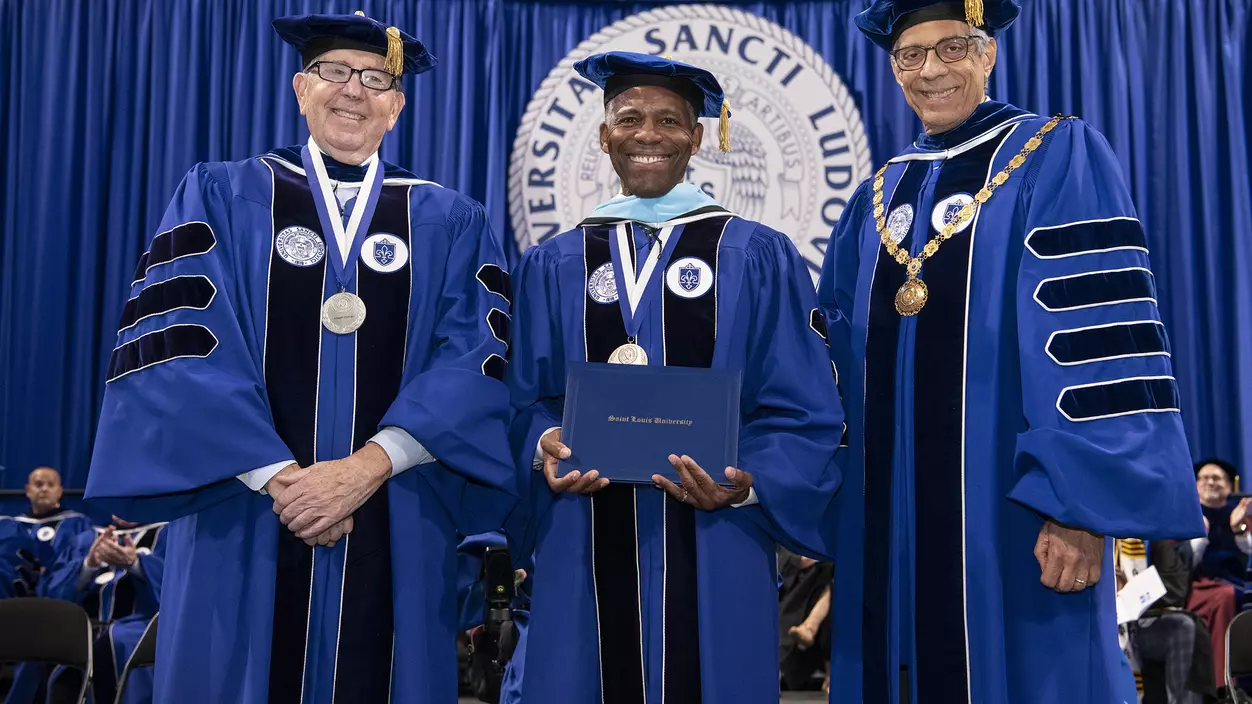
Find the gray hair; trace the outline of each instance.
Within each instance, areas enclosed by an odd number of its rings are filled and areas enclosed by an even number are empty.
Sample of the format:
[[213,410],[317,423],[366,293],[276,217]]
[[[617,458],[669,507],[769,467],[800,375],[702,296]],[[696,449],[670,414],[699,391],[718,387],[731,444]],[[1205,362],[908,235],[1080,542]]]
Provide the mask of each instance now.
[[971,25],[969,34],[973,37],[977,38],[982,46],[984,46],[992,40],[985,30]]

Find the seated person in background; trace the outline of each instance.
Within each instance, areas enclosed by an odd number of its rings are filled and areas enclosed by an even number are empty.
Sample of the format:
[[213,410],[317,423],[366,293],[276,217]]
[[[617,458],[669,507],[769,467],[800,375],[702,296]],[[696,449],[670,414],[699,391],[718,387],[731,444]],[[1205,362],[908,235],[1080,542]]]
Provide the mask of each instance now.
[[[98,626],[94,651],[92,691],[96,702],[112,702],[123,668],[158,610],[165,555],[164,523],[141,525],[124,521],[113,516],[116,525],[58,540],[58,550],[61,554],[57,567],[49,572],[46,595],[80,603]],[[153,672],[150,667],[133,672],[127,684],[124,701],[138,703],[152,701]],[[80,684],[78,672],[58,667],[52,674],[49,684],[59,690],[77,690]]]
[[1123,539],[1116,542],[1114,563],[1118,590],[1130,579],[1154,565],[1166,589],[1166,594],[1153,603],[1137,621],[1124,624],[1119,630],[1125,650],[1133,668],[1142,675],[1144,704],[1203,704],[1206,695],[1215,697],[1214,666],[1208,629],[1186,607],[1190,586],[1190,569],[1179,554],[1178,544],[1168,540],[1157,540],[1146,543],[1137,539]]
[[[59,566],[61,558],[57,546],[60,540],[69,540],[78,535],[92,535],[93,527],[89,518],[77,512],[64,509],[59,505],[64,491],[59,473],[49,467],[38,467],[30,473],[25,491],[31,506],[27,513],[13,518],[20,528],[18,556],[18,579],[12,583],[13,596],[43,596],[59,598],[51,587],[50,575]],[[43,701],[43,686],[52,671],[51,666],[37,663],[21,663],[15,669],[13,682],[5,699],[5,704],[24,704],[28,702]]]
[[1225,676],[1220,668],[1225,658],[1225,631],[1244,600],[1248,555],[1252,550],[1252,536],[1248,531],[1248,511],[1252,498],[1246,498],[1234,503],[1230,498],[1237,474],[1235,466],[1220,459],[1207,459],[1195,464],[1197,489],[1205,520],[1207,536],[1182,545],[1182,557],[1191,567],[1192,583],[1186,607],[1198,616],[1210,633],[1218,682]]
[[816,690],[815,672],[823,672],[822,692],[829,690],[830,634],[830,606],[833,565],[795,554],[778,547],[779,569],[782,582],[779,593],[780,635],[780,672],[783,689],[790,691]]
[[24,593],[18,593],[17,596],[36,596],[38,579],[45,568],[56,561],[54,539],[58,532],[65,531],[70,534],[89,533],[93,528],[90,519],[83,514],[62,508],[59,503],[63,495],[63,489],[59,472],[49,467],[39,467],[32,471],[24,488],[31,507],[28,512],[13,519],[24,526],[30,537],[29,546],[20,553],[23,559],[22,576]]

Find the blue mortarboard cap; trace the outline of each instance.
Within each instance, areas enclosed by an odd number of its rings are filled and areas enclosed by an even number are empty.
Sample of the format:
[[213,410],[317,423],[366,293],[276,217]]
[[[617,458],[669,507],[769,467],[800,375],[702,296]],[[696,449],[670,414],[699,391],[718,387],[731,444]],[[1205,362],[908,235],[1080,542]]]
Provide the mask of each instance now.
[[438,62],[418,40],[394,27],[387,26],[358,12],[352,15],[315,14],[286,16],[273,20],[272,25],[282,39],[299,50],[305,67],[318,56],[333,49],[348,49],[372,52],[386,57],[385,71],[397,76],[404,74],[419,74],[434,67]]
[[729,105],[720,84],[712,73],[701,68],[660,56],[630,52],[612,51],[589,56],[574,64],[574,70],[603,89],[606,103],[629,88],[642,85],[660,86],[676,92],[694,106],[699,117],[716,117],[720,118],[719,143],[722,151],[729,151],[728,134]]
[[937,2],[933,0],[875,0],[870,7],[856,16],[855,22],[859,29],[878,45],[889,51],[894,45],[896,38],[907,28],[923,22],[939,20],[954,20],[963,21],[986,32],[990,36],[994,37],[1009,26],[1019,16],[1020,8],[1017,0],[970,0]]

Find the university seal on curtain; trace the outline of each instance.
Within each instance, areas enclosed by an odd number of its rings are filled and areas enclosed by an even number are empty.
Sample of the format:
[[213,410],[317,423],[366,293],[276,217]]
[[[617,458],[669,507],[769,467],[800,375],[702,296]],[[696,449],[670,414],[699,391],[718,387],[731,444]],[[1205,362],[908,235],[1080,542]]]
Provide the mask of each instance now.
[[601,51],[622,50],[666,56],[710,69],[722,83],[731,107],[731,152],[717,151],[717,120],[706,118],[702,149],[691,159],[687,178],[733,212],[789,234],[816,277],[830,233],[858,184],[871,174],[869,146],[859,112],[841,79],[812,47],[783,28],[756,15],[720,5],[673,5],[642,12],[613,23],[580,43],[549,74],[536,91],[519,126],[512,151],[509,170],[509,204],[512,225],[520,252],[580,222],[598,205],[621,191],[608,157],[599,150],[598,130],[604,116],[602,92],[571,69],[575,61]]

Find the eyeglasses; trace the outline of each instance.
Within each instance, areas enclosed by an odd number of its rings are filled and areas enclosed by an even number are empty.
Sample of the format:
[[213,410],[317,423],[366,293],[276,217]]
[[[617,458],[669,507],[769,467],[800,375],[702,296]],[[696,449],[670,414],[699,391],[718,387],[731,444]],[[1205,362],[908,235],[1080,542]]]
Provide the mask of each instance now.
[[923,67],[931,50],[935,51],[936,56],[945,63],[952,63],[965,59],[969,52],[971,46],[982,38],[974,36],[963,36],[946,38],[931,46],[907,46],[892,51],[891,56],[898,67],[902,70],[916,70]]
[[365,87],[377,91],[385,91],[390,89],[395,85],[396,77],[385,71],[377,69],[356,69],[342,63],[331,61],[316,61],[305,70],[314,72],[324,80],[335,83],[348,83],[354,74],[359,74],[361,84]]

